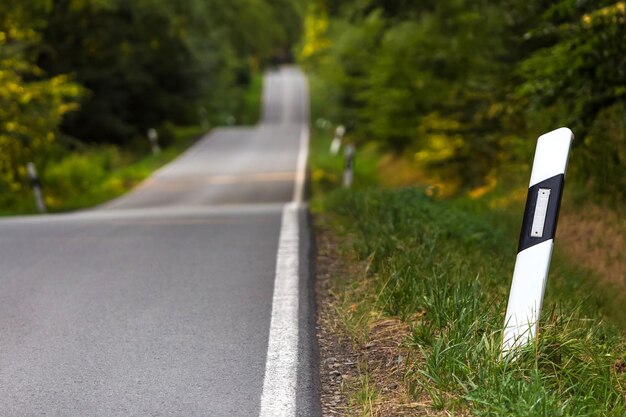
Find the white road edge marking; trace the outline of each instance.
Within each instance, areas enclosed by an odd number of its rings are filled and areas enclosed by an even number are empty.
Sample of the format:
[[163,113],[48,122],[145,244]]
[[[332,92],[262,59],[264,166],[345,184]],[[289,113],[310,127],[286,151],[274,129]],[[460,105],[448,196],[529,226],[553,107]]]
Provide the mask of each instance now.
[[297,204],[302,204],[304,200],[304,192],[306,177],[306,170],[309,146],[309,128],[306,124],[302,126],[299,141],[299,151],[298,155],[294,191],[293,199],[292,201]]
[[303,125],[301,130],[294,190],[293,201],[285,205],[283,209],[278,249],[267,357],[261,403],[260,417],[292,417],[296,415],[296,402],[299,328],[298,324],[299,290],[299,209],[303,201],[305,184],[309,142],[309,126]]
[[296,415],[296,401],[298,350],[298,318],[299,296],[298,292],[299,276],[299,232],[298,221],[299,205],[296,201],[285,205],[283,209],[276,268],[267,356],[261,403],[260,417],[292,417]]

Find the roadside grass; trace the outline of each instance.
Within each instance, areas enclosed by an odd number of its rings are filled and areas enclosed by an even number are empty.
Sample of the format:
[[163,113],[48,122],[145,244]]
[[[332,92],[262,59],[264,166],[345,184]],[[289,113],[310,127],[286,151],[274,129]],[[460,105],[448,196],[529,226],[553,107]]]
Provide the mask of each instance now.
[[[151,155],[147,139],[143,152],[136,150],[123,150],[112,145],[86,148],[82,150],[61,153],[57,161],[46,166],[41,173],[41,178],[44,200],[49,212],[62,212],[92,207],[118,197],[127,192],[146,178],[153,172],[179,155],[204,133],[201,127],[195,126],[171,128],[169,143],[159,155]],[[32,196],[27,190],[11,200],[11,206],[2,208],[1,215],[32,214],[37,212]]]
[[[440,200],[427,195],[427,190],[416,188],[384,189],[377,186],[376,167],[380,158],[375,151],[367,152],[363,166],[357,163],[356,186],[350,190],[339,189],[341,159],[328,155],[329,133],[314,130],[312,145],[312,208],[316,214],[318,227],[330,229],[341,247],[341,255],[346,263],[361,265],[335,280],[335,291],[341,332],[351,339],[356,351],[378,340],[372,329],[381,321],[398,318],[411,329],[404,342],[409,351],[402,383],[416,402],[424,405],[414,414],[433,415],[444,412],[454,415],[499,416],[626,416],[626,341],[623,322],[615,319],[620,316],[593,286],[593,272],[577,267],[558,249],[553,258],[540,325],[539,337],[513,360],[500,357],[501,333],[515,257],[520,218],[508,209],[490,209],[485,201],[468,199]],[[355,415],[383,415],[382,404],[389,395],[372,382],[373,368],[360,365],[361,374],[347,393]]]

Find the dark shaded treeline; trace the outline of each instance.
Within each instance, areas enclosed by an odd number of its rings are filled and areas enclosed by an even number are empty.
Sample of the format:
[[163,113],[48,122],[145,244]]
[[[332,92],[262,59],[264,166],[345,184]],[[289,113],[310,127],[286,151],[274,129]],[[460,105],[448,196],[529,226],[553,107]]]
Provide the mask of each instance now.
[[195,123],[198,117],[197,108],[201,105],[212,119],[223,122],[223,115],[236,112],[238,89],[248,83],[253,72],[290,47],[290,43],[299,35],[299,5],[294,1],[271,2],[266,0],[212,1],[106,1],[80,2],[73,0],[55,0],[45,16],[46,23],[41,35],[37,63],[48,75],[74,74],[76,81],[89,90],[82,100],[80,110],[69,115],[63,121],[62,132],[86,140],[123,142],[133,135],[142,134],[147,128],[161,124],[165,120],[185,124]]

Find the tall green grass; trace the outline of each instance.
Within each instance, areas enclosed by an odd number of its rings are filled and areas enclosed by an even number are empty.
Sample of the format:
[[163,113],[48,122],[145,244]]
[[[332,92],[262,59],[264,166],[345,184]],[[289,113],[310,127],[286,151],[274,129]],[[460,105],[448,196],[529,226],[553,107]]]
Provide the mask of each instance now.
[[501,333],[515,255],[516,234],[511,234],[505,215],[473,209],[464,203],[431,199],[419,188],[395,190],[337,190],[322,198],[318,208],[332,217],[341,236],[345,238],[347,250],[368,265],[365,289],[350,296],[364,309],[403,319],[411,325],[412,337],[408,341],[415,359],[405,379],[416,398],[424,391],[431,397],[434,409],[467,410],[473,415],[500,416],[626,416],[626,375],[619,364],[623,364],[626,347],[623,333],[599,314],[596,301],[585,285],[584,272],[571,267],[557,257],[551,270],[539,335],[536,343],[527,347],[515,361],[500,358]]

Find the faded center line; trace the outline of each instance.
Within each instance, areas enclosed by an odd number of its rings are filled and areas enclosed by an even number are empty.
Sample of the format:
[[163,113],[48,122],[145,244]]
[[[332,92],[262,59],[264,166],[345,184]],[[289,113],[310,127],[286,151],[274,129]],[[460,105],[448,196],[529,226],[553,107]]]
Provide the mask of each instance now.
[[195,177],[184,178],[154,178],[146,180],[141,187],[144,191],[151,188],[159,188],[159,191],[164,190],[180,190],[188,187],[208,185],[218,185],[239,184],[265,182],[269,182],[292,181],[296,173],[292,171],[284,172],[261,173],[249,174],[219,175],[203,177],[199,178]]

